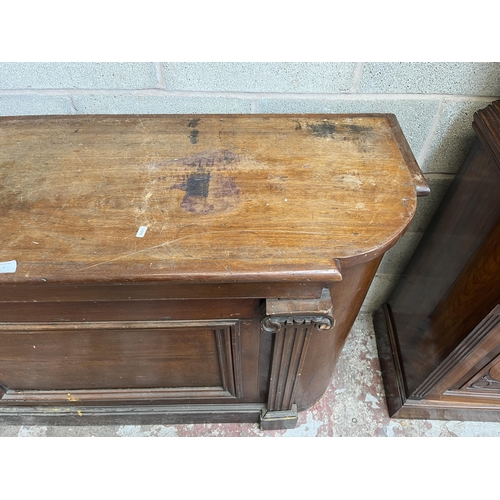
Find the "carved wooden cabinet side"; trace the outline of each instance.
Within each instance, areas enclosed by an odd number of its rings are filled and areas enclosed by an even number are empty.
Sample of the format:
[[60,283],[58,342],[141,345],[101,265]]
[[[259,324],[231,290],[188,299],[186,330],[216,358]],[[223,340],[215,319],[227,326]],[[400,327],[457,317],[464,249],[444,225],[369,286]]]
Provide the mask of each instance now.
[[498,325],[500,305],[500,101],[475,114],[473,125],[477,138],[398,285],[386,304],[375,316],[375,327],[389,409],[392,416],[404,418],[424,418],[500,420],[500,399],[497,358],[500,351],[500,331]]
[[394,115],[165,115],[0,117],[0,419],[4,422],[43,423],[119,423],[260,422],[263,429],[293,428],[299,413],[319,400],[327,388],[341,350],[385,251],[404,234],[416,211],[416,197],[429,191]]

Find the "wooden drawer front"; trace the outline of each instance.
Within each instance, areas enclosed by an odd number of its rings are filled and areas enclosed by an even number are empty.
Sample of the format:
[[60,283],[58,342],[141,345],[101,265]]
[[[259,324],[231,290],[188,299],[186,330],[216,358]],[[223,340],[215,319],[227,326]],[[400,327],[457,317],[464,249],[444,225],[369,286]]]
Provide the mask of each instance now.
[[61,403],[127,400],[127,401],[232,398],[241,397],[241,362],[239,324],[236,320],[212,320],[208,321],[151,321],[55,323],[51,324],[7,323],[0,324],[0,380],[4,393],[0,403],[24,404],[43,403]]
[[251,318],[260,317],[260,300],[254,299],[232,299],[164,300],[120,300],[116,299],[105,301],[80,301],[40,302],[36,301],[24,302],[0,302],[0,321],[4,323],[22,323],[26,322],[35,323],[83,322],[132,321],[193,320],[217,320]]

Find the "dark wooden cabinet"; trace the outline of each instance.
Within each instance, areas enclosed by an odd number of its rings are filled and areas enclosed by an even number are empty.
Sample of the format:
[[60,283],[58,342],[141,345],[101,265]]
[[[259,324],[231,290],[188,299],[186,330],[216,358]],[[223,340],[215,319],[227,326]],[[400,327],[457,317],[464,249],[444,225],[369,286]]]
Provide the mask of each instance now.
[[393,115],[187,115],[144,115],[140,116],[3,117],[0,121],[0,419],[4,422],[43,423],[115,423],[260,422],[265,429],[294,427],[298,412],[314,404],[325,392],[345,341],[385,251],[405,232],[416,210],[416,195],[429,191]]
[[477,138],[411,260],[402,278],[386,304],[376,313],[374,323],[390,415],[395,417],[473,420],[500,420],[500,240],[500,100],[475,114],[473,125]]

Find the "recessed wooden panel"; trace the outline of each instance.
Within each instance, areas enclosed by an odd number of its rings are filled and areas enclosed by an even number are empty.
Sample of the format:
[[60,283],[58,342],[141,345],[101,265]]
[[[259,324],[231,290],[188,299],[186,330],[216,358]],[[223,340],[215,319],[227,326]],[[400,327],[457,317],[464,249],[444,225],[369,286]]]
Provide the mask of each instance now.
[[115,325],[111,323],[0,324],[0,384],[10,391],[48,391],[176,388],[196,388],[213,393],[215,389],[227,392],[226,396],[235,395],[234,353],[239,357],[238,349],[237,326],[235,322],[165,322],[121,322]]
[[459,394],[463,389],[468,390],[471,385],[480,375],[490,363],[500,353],[500,305],[497,305],[457,347],[414,393],[412,397],[416,399],[433,398],[438,398],[445,393],[448,397],[453,393]]

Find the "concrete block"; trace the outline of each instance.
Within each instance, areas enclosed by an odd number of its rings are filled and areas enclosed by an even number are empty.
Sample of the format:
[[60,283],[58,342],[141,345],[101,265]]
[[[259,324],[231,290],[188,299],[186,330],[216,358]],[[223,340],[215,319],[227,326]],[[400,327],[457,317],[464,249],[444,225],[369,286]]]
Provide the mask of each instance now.
[[453,94],[485,96],[500,96],[500,63],[489,62],[393,62],[391,63],[365,63],[359,85],[359,92],[370,93],[394,93]]
[[448,102],[444,108],[438,127],[420,168],[425,172],[452,173],[456,173],[462,163],[476,136],[472,128],[473,114],[478,110],[485,108],[491,102],[463,101]]
[[61,114],[72,114],[72,109],[68,97],[64,96],[38,95],[0,95],[0,116],[7,116],[34,115]]
[[155,65],[151,63],[115,63],[107,62],[79,63],[69,62],[47,63],[43,62],[29,63],[0,63],[0,89],[53,89],[68,88],[91,89],[133,89],[152,88],[158,86],[158,79]]
[[407,232],[392,248],[388,250],[384,256],[377,273],[384,274],[402,274],[411,257],[418,245],[424,233]]
[[198,63],[194,62],[186,63],[163,63],[164,72],[167,89],[172,90],[197,91],[227,91],[250,92],[289,92],[332,93],[349,91],[352,86],[356,67],[356,63],[343,62],[339,63],[321,62],[258,63],[252,62],[208,62]]
[[391,113],[395,114],[414,154],[417,157],[429,133],[434,119],[439,107],[439,102],[433,100],[387,99],[361,99],[357,100],[341,99],[262,99],[258,101],[258,111],[264,113]]
[[77,113],[97,114],[101,113],[116,114],[149,114],[200,113],[251,113],[251,101],[244,99],[213,97],[196,97],[141,95],[132,94],[128,95],[82,94],[77,94],[72,97]]
[[431,191],[428,196],[417,198],[417,209],[414,217],[409,227],[408,231],[415,232],[421,232],[425,231],[435,212],[439,206],[453,181],[453,176],[444,176],[440,178],[427,179]]
[[361,308],[361,312],[370,314],[376,311],[382,304],[386,302],[399,280],[401,276],[390,274],[377,274],[374,279]]

